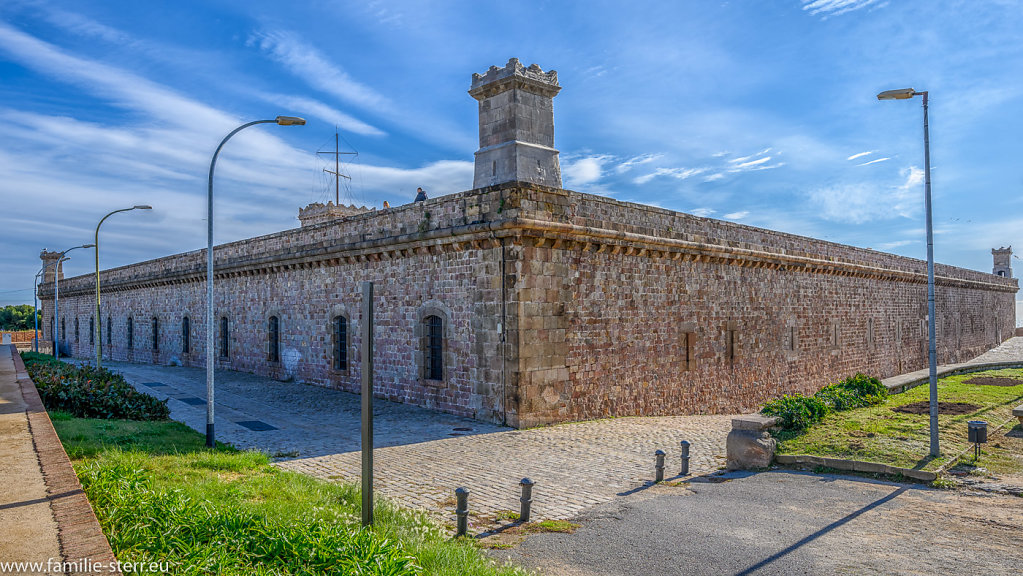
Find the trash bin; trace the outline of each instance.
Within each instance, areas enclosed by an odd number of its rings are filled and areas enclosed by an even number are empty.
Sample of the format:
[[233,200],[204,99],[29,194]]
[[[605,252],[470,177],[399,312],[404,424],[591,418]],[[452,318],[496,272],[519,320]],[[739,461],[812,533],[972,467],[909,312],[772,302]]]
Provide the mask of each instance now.
[[988,423],[985,421],[968,421],[968,439],[970,443],[978,444],[987,442],[987,429]]

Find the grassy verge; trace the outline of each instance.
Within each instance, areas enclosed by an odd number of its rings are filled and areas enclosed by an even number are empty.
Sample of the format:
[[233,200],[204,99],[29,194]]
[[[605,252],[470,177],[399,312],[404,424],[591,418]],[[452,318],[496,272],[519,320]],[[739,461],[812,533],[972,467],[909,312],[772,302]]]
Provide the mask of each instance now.
[[496,565],[470,541],[449,539],[424,514],[403,510],[382,501],[375,509],[375,526],[369,530],[360,527],[361,496],[355,486],[334,484],[272,467],[267,456],[254,452],[240,452],[223,445],[212,451],[203,447],[203,437],[185,426],[171,421],[141,422],[74,418],[64,412],[50,415],[119,560],[169,562],[174,574],[260,575],[265,574],[367,574],[500,575],[523,574],[519,568]]
[[[927,385],[914,388],[902,394],[891,396],[883,404],[831,414],[805,432],[783,432],[778,434],[778,454],[805,454],[877,462],[908,468],[933,470],[970,445],[967,441],[967,420],[984,420],[989,422],[989,429],[1012,420],[1011,409],[1023,401],[1023,379],[1018,386],[981,386],[965,383],[973,378],[987,376],[996,377],[1023,378],[1023,370],[1013,369],[952,376],[941,379],[938,384],[938,398],[940,402],[954,402],[974,404],[979,407],[964,415],[939,415],[939,438],[942,455],[936,459],[929,456],[929,414],[910,414],[893,411],[899,406],[928,400],[929,393]],[[1005,449],[990,442],[984,447],[991,460],[998,463],[1004,473],[1023,473],[1023,461],[999,453]]]

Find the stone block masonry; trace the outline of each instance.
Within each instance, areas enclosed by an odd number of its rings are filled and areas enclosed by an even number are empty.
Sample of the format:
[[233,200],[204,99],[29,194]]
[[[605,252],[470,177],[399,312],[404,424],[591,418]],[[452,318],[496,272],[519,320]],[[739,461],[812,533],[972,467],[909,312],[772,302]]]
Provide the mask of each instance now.
[[[359,385],[359,282],[376,282],[376,394],[386,398],[518,427],[610,416],[743,412],[784,393],[809,392],[857,371],[885,377],[926,366],[926,267],[922,261],[519,181],[375,211],[216,247],[216,317],[228,318],[227,355],[222,355],[218,322],[217,366],[355,391]],[[195,251],[103,272],[103,312],[105,353],[117,360],[205,365],[204,252]],[[979,354],[1013,335],[1016,279],[941,265],[937,266],[938,363],[956,362]],[[89,325],[94,299],[93,278],[85,276],[61,280],[61,311],[67,325]],[[427,318],[442,318],[441,347],[442,379],[429,379],[430,342]],[[92,353],[87,329],[76,338],[69,328],[66,344],[74,356],[88,358]],[[280,355],[275,363],[268,352],[268,318],[279,318]],[[334,368],[339,349],[333,319],[347,319],[344,367]],[[52,282],[40,287],[46,327],[52,315]],[[189,350],[184,352],[183,318],[189,317]],[[152,319],[157,318],[156,346],[153,342]],[[129,347],[127,318],[134,319]]]

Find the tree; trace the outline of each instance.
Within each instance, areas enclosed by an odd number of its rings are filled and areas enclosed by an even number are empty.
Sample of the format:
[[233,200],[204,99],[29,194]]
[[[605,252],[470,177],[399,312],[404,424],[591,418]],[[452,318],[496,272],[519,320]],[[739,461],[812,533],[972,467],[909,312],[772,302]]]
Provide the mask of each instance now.
[[[33,329],[33,307],[29,305],[9,305],[0,309],[0,330],[28,330]],[[41,313],[39,319],[41,323]]]

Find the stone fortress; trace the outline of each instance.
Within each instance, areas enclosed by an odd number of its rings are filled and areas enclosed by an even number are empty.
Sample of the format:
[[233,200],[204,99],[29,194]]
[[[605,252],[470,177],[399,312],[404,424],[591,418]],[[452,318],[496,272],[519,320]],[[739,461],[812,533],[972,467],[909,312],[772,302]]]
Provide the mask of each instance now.
[[[360,380],[360,281],[375,282],[375,394],[385,398],[518,427],[613,416],[747,412],[779,394],[811,391],[858,371],[885,377],[922,368],[927,364],[926,265],[923,261],[563,189],[553,135],[553,98],[560,89],[556,74],[512,61],[474,76],[469,94],[479,102],[480,134],[473,190],[384,209],[314,205],[302,210],[302,227],[215,247],[216,366],[358,392]],[[128,362],[205,364],[205,250],[200,250],[102,271],[104,357]],[[936,265],[938,362],[960,362],[993,347],[1013,335],[1017,281],[1011,278],[1008,251],[995,251],[995,274]],[[60,281],[62,344],[75,358],[93,355],[94,277],[87,275]],[[53,323],[53,268],[40,288],[46,327]]]

